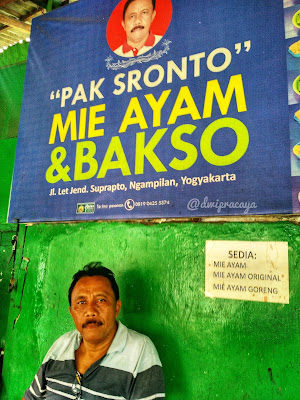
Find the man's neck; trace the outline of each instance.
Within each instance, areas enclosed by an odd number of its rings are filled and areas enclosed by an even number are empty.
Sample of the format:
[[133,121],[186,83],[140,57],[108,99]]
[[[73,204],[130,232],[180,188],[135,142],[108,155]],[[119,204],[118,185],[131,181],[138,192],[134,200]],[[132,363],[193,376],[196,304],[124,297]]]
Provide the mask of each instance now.
[[143,47],[147,40],[149,36],[149,33],[148,36],[146,38],[139,42],[133,42],[127,39],[127,44],[133,48],[135,48],[139,50]]
[[83,339],[79,347],[75,352],[75,361],[77,370],[82,374],[84,374],[90,366],[98,360],[106,355],[109,348],[113,340],[116,333],[117,325],[116,328],[109,337],[104,340],[99,342],[95,341],[88,341]]

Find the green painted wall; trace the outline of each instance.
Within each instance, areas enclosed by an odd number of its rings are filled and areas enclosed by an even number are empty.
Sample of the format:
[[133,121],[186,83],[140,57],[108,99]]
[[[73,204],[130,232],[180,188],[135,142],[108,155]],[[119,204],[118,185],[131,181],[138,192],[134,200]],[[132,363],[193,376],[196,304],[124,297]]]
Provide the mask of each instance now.
[[[20,64],[8,67],[0,67],[0,139],[14,138],[17,137],[18,131],[20,113],[21,107],[22,95],[26,65],[24,62]],[[3,54],[11,54],[15,46],[5,51]],[[0,60],[0,66],[1,66],[1,58]]]
[[[64,224],[44,224],[25,227],[21,225],[15,266],[17,285],[10,296],[7,290],[12,264],[7,265],[11,249],[10,240],[17,226],[5,224],[12,171],[25,68],[25,64],[9,68],[0,69],[0,171],[0,280],[1,305],[0,310],[0,341],[5,343],[3,375],[0,384],[0,400],[20,400],[52,342],[61,334],[74,327],[68,312],[67,291],[73,273],[91,260],[100,260],[115,271],[120,286],[123,305],[120,318],[126,325],[150,336],[158,348],[164,367],[168,400],[296,400],[300,391],[300,347],[300,312],[300,226],[289,222],[263,223],[166,223],[151,225],[121,222]],[[290,293],[290,304],[286,305],[205,298],[204,293],[205,255],[205,240],[261,240],[289,241]]]
[[10,47],[2,53],[0,53],[0,70],[4,67],[10,66],[11,67],[16,67],[18,63],[19,64],[23,64],[25,65],[27,58],[29,43],[25,41],[24,40],[22,44],[18,43],[11,47]]
[[17,139],[13,137],[12,139],[0,140],[0,180],[1,184],[0,189],[0,224],[7,222],[7,216],[9,200],[13,169]]
[[[6,333],[10,300],[10,294],[8,290],[13,264],[13,259],[8,265],[12,249],[11,239],[16,232],[16,225],[10,224],[6,224],[10,190],[12,177],[16,146],[24,80],[26,66],[25,61],[27,57],[28,43],[22,43],[12,47],[0,54],[0,292],[1,296],[0,311],[0,347],[1,351],[5,347]],[[0,354],[0,372],[2,364],[2,357]]]
[[[266,223],[229,223],[223,224],[195,223],[171,223],[152,225],[117,223],[100,223],[41,225],[29,226],[27,230],[23,256],[29,259],[21,310],[15,307],[20,305],[26,262],[18,259],[18,290],[14,292],[10,312],[7,335],[7,344],[4,362],[3,390],[1,400],[19,400],[52,342],[64,332],[73,328],[72,320],[68,313],[67,292],[71,277],[81,266],[93,260],[100,260],[115,271],[120,285],[123,307],[120,318],[126,325],[150,336],[156,345],[164,366],[167,389],[167,398],[171,400],[220,399],[225,400],[296,399],[300,392],[299,359],[300,249],[299,226],[286,222],[270,224]],[[290,304],[286,305],[205,298],[204,293],[205,259],[205,239],[289,241],[290,285]]]
[[11,272],[13,263],[8,264],[11,255],[12,249],[12,245],[11,241],[13,236],[15,233],[15,226],[7,224],[0,224],[0,291],[1,295],[0,310],[0,348],[4,348],[7,323],[9,306],[10,300],[10,295],[8,290],[11,276]]

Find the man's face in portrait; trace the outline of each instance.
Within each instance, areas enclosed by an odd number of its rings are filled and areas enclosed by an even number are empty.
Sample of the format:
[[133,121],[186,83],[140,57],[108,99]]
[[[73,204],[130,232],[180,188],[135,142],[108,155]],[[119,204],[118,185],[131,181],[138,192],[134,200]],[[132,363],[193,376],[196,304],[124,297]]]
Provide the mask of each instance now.
[[127,37],[127,44],[137,44],[146,41],[149,34],[150,27],[155,17],[156,12],[153,8],[152,0],[135,0],[130,3],[125,13],[124,20],[122,21],[122,25],[126,33]]
[[119,313],[121,306],[121,301],[116,299],[110,281],[106,277],[98,276],[86,276],[79,279],[74,288],[71,295],[71,305],[69,308],[70,313],[77,329],[82,335],[83,339],[92,343],[100,343],[114,336],[116,329],[116,322],[115,320]]

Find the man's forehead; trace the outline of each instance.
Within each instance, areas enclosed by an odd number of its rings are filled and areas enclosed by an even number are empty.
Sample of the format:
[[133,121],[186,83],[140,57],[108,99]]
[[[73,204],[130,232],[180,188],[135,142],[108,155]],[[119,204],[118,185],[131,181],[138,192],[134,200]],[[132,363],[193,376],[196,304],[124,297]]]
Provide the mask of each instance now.
[[101,276],[96,275],[94,276],[85,276],[80,278],[76,283],[73,290],[72,295],[74,294],[78,295],[80,291],[81,292],[97,291],[102,292],[113,293],[113,291],[110,280],[108,278]]
[[152,10],[153,9],[153,5],[152,0],[133,0],[128,6],[126,11],[125,14],[125,15],[133,10],[137,8],[147,8]]

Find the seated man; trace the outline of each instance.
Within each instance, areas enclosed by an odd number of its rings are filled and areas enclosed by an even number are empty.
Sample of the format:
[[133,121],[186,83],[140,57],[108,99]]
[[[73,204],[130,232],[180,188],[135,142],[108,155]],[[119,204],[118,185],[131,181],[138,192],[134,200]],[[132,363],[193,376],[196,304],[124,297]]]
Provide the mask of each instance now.
[[116,320],[121,307],[121,302],[119,298],[119,290],[112,271],[95,262],[87,265],[73,276],[73,280],[69,289],[69,310],[77,329],[66,333],[56,340],[48,352],[31,385],[26,391],[23,399],[29,400],[44,399],[82,399],[86,400],[105,399],[121,399],[136,400],[165,398],[163,374],[160,359],[154,346],[149,338],[125,327],[121,322]]
[[163,36],[155,35],[150,31],[150,27],[156,15],[155,6],[155,0],[129,0],[124,4],[123,16],[123,20],[121,23],[126,33],[126,41],[114,51],[117,55],[125,57],[131,57],[143,54],[150,50],[155,45],[159,42],[162,37]]

